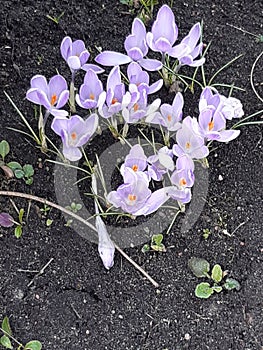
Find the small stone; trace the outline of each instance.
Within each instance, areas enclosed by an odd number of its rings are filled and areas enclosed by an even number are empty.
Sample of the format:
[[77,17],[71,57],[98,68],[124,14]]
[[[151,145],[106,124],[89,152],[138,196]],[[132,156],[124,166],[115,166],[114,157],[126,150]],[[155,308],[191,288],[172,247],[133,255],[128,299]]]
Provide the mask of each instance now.
[[184,336],[185,340],[188,340],[186,341],[190,340],[191,337],[190,334],[186,333]]
[[223,181],[223,176],[221,175],[219,175],[218,178],[219,181]]
[[85,333],[87,334],[85,335],[87,335],[91,334],[90,333],[89,329],[88,331],[87,329]]
[[120,318],[118,319],[123,319],[123,316],[121,315],[117,316]]

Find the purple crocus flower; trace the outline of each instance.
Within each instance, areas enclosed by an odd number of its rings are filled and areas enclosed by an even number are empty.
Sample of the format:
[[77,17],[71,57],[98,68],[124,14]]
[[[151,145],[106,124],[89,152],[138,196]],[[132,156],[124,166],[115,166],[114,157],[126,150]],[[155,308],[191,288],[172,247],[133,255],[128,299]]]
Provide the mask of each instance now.
[[173,153],[178,157],[185,154],[189,156],[193,159],[201,159],[207,157],[209,153],[208,147],[204,143],[204,138],[198,132],[198,124],[196,120],[188,116],[183,120],[182,124],[182,128],[177,131],[176,135],[176,139],[177,143],[173,147]]
[[90,56],[90,54],[85,47],[85,43],[81,40],[77,40],[73,42],[72,43],[72,39],[68,36],[67,36],[62,40],[60,49],[62,57],[64,58],[70,68],[71,72],[73,73],[80,69],[81,68],[84,70],[88,71],[90,69],[94,70],[96,73],[100,73],[104,71],[103,69],[96,65],[92,64],[86,64]]
[[27,91],[26,96],[27,99],[32,102],[39,105],[43,105],[53,116],[60,116],[64,117],[68,115],[68,112],[64,110],[60,110],[67,102],[69,98],[69,92],[66,80],[60,75],[53,76],[48,83],[45,77],[41,75],[35,75],[31,80],[31,88]]
[[176,131],[181,128],[181,122],[183,114],[182,110],[183,108],[184,103],[183,96],[180,92],[178,92],[175,97],[173,101],[172,105],[166,104],[162,104],[160,108],[160,112],[157,112],[149,117],[147,117],[145,121],[152,124],[156,124],[161,125],[168,129],[170,131]]
[[171,9],[168,5],[163,5],[159,10],[156,19],[153,24],[151,32],[147,32],[146,39],[149,46],[153,51],[161,52],[163,55],[167,54],[170,56],[175,57],[187,51],[187,47],[184,43],[173,47],[174,44],[177,39],[178,35],[178,28],[175,22],[174,14]]
[[216,140],[222,142],[228,142],[234,139],[239,136],[241,130],[225,130],[226,126],[226,120],[222,113],[214,113],[214,109],[206,109],[200,112],[198,122],[199,120],[200,131],[201,135],[208,140]]
[[76,100],[77,104],[83,108],[88,109],[96,108],[98,106],[98,102],[100,95],[103,91],[103,86],[97,75],[94,71],[90,69],[85,75],[84,80],[84,82],[81,86],[79,92],[80,93],[76,95]]
[[195,60],[202,52],[203,47],[203,43],[197,44],[200,39],[201,35],[201,27],[200,23],[196,23],[191,29],[188,35],[181,41],[181,45],[186,45],[186,52],[182,52],[172,57],[176,57],[179,61],[179,65],[186,65],[194,67],[197,67],[203,65],[205,61],[204,57],[197,60]]
[[173,185],[177,186],[178,189],[182,189],[192,187],[194,184],[194,163],[192,159],[188,156],[186,155],[182,155],[177,159],[176,164],[176,169],[171,176],[171,181]]
[[123,177],[124,175],[124,183],[118,187],[116,191],[112,191],[107,195],[107,200],[117,208],[120,207],[123,211],[131,214],[136,215],[136,212],[142,208],[147,200],[151,196],[151,192],[148,186],[149,186],[149,182],[146,174],[140,171],[138,172],[132,171],[134,170],[128,167],[124,169]]
[[125,85],[121,81],[120,69],[118,65],[111,70],[107,80],[106,92],[101,93],[99,98],[98,105],[98,110],[100,115],[105,118],[108,118],[115,114],[116,114],[132,102],[132,95],[128,92],[125,93]]
[[130,84],[135,84],[138,88],[143,87],[147,92],[147,94],[151,94],[155,93],[160,90],[163,84],[163,80],[161,79],[150,85],[149,86],[150,77],[149,79],[149,74],[145,71],[143,71],[141,67],[138,63],[134,62],[132,62],[128,65],[127,70],[127,74]]
[[105,51],[99,54],[95,59],[96,62],[102,65],[107,66],[113,66],[125,64],[129,63],[133,61],[137,62],[145,69],[150,71],[154,71],[158,70],[162,68],[162,63],[157,60],[153,59],[144,58],[148,52],[148,47],[146,41],[146,31],[145,27],[143,23],[139,18],[135,18],[132,25],[132,33],[126,39],[124,44],[127,55],[120,53],[112,51]]
[[123,165],[130,168],[134,171],[136,172],[139,171],[144,171],[147,165],[147,158],[142,147],[138,144],[137,144],[133,146],[132,146],[128,155],[126,156],[125,161]]
[[51,126],[52,130],[62,138],[63,146],[63,155],[71,161],[75,161],[79,160],[82,156],[82,154],[78,147],[83,146],[92,136],[95,132],[98,126],[98,118],[97,114],[92,114],[84,121],[80,116],[76,115],[71,116],[69,119],[64,117],[58,117],[54,118]]
[[192,195],[191,194],[191,189],[186,187],[181,189],[176,186],[170,186],[167,188],[167,192],[170,197],[175,200],[181,203],[183,203],[185,204],[190,202],[191,200]]
[[174,169],[173,152],[166,146],[165,146],[160,149],[156,155],[150,156],[147,158],[147,162],[149,163],[147,171],[149,177],[156,181],[160,181],[162,179],[163,175],[167,173],[169,171],[167,170],[173,171]]

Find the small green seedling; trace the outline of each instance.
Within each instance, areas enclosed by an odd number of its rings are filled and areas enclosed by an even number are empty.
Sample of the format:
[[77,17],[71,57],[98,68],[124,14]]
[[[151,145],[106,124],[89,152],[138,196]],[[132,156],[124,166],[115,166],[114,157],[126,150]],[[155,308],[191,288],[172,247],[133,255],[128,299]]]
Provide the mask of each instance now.
[[240,285],[238,281],[232,278],[226,278],[224,282],[224,277],[226,276],[226,272],[223,272],[222,267],[218,264],[214,265],[211,272],[211,276],[208,274],[210,270],[210,265],[208,261],[202,258],[192,257],[188,262],[189,268],[196,277],[200,278],[205,277],[210,279],[213,281],[212,284],[207,282],[202,282],[197,285],[195,289],[195,293],[196,297],[206,299],[210,297],[214,292],[219,293],[224,289],[229,290],[234,290],[232,289],[240,290]]
[[162,252],[166,252],[166,249],[163,243],[162,244],[163,239],[163,235],[161,234],[156,234],[158,235],[153,235],[151,240],[151,244],[150,245],[146,244],[142,247],[142,252],[145,253],[149,251],[151,249],[155,251]]
[[42,345],[38,340],[34,340],[30,341],[24,345],[13,336],[8,317],[6,316],[2,322],[1,328],[0,329],[3,334],[3,335],[0,339],[0,345],[1,345],[6,349],[14,349],[14,347],[12,344],[12,342],[17,344],[17,350],[40,350],[42,349]]
[[205,229],[203,229],[203,237],[206,241],[208,239],[212,232],[207,228]]
[[7,177],[7,178],[11,178],[15,176],[15,177],[19,179],[23,178],[26,183],[26,184],[30,185],[34,182],[33,181],[34,170],[31,164],[26,164],[23,166],[19,163],[15,161],[12,161],[8,163],[5,163],[5,157],[9,154],[10,150],[10,148],[9,144],[6,140],[2,140],[0,143],[0,155],[2,159],[1,161],[0,159],[0,166],[4,172]]
[[49,15],[46,16],[46,17],[58,25],[60,20],[64,15],[64,11],[57,17],[53,16],[55,17],[53,17]]
[[78,203],[72,202],[70,206],[66,206],[65,208],[73,212],[73,213],[77,213],[78,211],[82,209],[82,205]]
[[26,164],[23,166],[21,166],[18,162],[12,161],[13,162],[9,162],[7,165],[13,172],[16,178],[20,179],[24,179],[25,183],[29,185],[30,185],[34,182],[33,181],[34,170],[31,164]]
[[40,208],[40,211],[44,216],[48,215],[46,214],[52,209],[47,205],[45,203],[43,208]]

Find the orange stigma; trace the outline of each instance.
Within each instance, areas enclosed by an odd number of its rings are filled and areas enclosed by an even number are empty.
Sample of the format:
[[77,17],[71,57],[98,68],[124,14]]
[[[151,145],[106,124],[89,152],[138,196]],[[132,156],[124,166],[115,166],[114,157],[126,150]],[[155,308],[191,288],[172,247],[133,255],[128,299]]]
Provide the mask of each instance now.
[[132,167],[133,171],[137,172],[138,170],[138,165],[134,164]]
[[183,177],[182,180],[181,178],[179,182],[180,186],[186,186],[187,183],[185,179]]
[[208,123],[208,128],[210,132],[214,127],[214,122],[212,121]]
[[139,106],[136,102],[134,106],[134,111],[136,112],[139,108]]
[[89,96],[90,99],[93,100],[95,99],[95,96],[92,92]]
[[129,194],[128,197],[129,200],[131,201],[135,201],[137,197],[136,196],[136,195]]
[[50,104],[51,102],[51,106],[55,106],[54,105],[57,101],[57,96],[58,95],[54,94],[51,96]]
[[117,98],[113,98],[111,102],[112,105],[118,102],[118,99]]
[[72,140],[76,140],[77,136],[77,133],[76,132],[72,132],[71,134],[71,138]]
[[172,116],[169,114],[167,117],[167,119],[170,123],[172,119]]

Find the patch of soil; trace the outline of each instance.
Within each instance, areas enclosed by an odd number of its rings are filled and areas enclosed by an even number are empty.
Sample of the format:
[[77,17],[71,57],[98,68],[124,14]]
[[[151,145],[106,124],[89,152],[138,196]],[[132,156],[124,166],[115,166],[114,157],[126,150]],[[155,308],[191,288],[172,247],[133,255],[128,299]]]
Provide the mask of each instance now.
[[[243,127],[239,138],[228,144],[216,144],[217,148],[209,158],[209,191],[201,214],[194,226],[185,233],[181,228],[183,214],[163,241],[168,248],[165,254],[154,252],[141,254],[141,246],[124,250],[161,285],[157,290],[117,252],[114,266],[109,272],[104,269],[99,257],[96,244],[82,238],[71,228],[65,226],[66,221],[60,213],[53,209],[46,216],[54,221],[51,226],[46,227],[46,217],[40,214],[41,204],[15,199],[16,206],[29,212],[22,238],[16,240],[12,229],[1,229],[0,282],[0,320],[8,314],[15,336],[23,342],[33,339],[41,340],[44,350],[62,349],[131,350],[180,350],[184,349],[263,350],[263,303],[262,280],[263,271],[262,214],[262,127],[257,125]],[[45,161],[49,157],[55,159],[52,154],[44,156],[31,138],[7,128],[14,128],[27,131],[20,118],[3,93],[7,92],[36,130],[37,126],[33,106],[24,98],[33,75],[40,74],[50,77],[59,72],[69,79],[69,70],[60,55],[59,46],[65,35],[84,40],[93,58],[97,55],[96,47],[123,52],[123,41],[129,33],[134,16],[126,6],[117,1],[32,1],[5,1],[1,3],[0,14],[1,23],[0,40],[1,69],[0,140],[5,139],[12,145],[7,161],[15,160],[33,165],[35,172],[33,185],[28,186],[21,180],[6,180],[0,172],[0,188],[34,194],[55,202],[54,177],[54,164]],[[237,29],[233,25],[255,34],[263,34],[262,20],[263,8],[261,1],[212,1],[199,0],[188,2],[177,0],[173,7],[179,30],[179,40],[186,35],[193,24],[203,19],[204,40],[207,44],[212,41],[205,66],[208,79],[222,66],[238,55],[244,54],[239,60],[218,75],[216,82],[234,84],[247,90],[233,94],[242,100],[246,115],[259,111],[263,106],[250,87],[250,73],[253,63],[262,50],[262,42],[256,42],[254,37]],[[240,291],[225,292],[214,295],[208,300],[197,299],[194,294],[195,285],[200,282],[187,268],[188,259],[193,256],[204,257],[212,264],[218,263],[242,284]],[[185,94],[185,113],[194,114],[197,107],[191,92]],[[262,59],[255,68],[254,83],[262,96]],[[10,211],[16,215],[12,205],[7,197],[0,197],[0,211]],[[164,90],[159,94],[163,101],[171,102],[174,96]],[[42,275],[20,270],[39,270],[53,259]],[[58,25],[46,16],[57,17],[64,12]],[[58,147],[60,141],[48,130],[48,135]],[[202,235],[205,228],[212,233],[206,241]],[[154,10],[154,15],[163,3],[171,2],[159,1]],[[184,69],[184,74],[191,74],[192,69]]]

